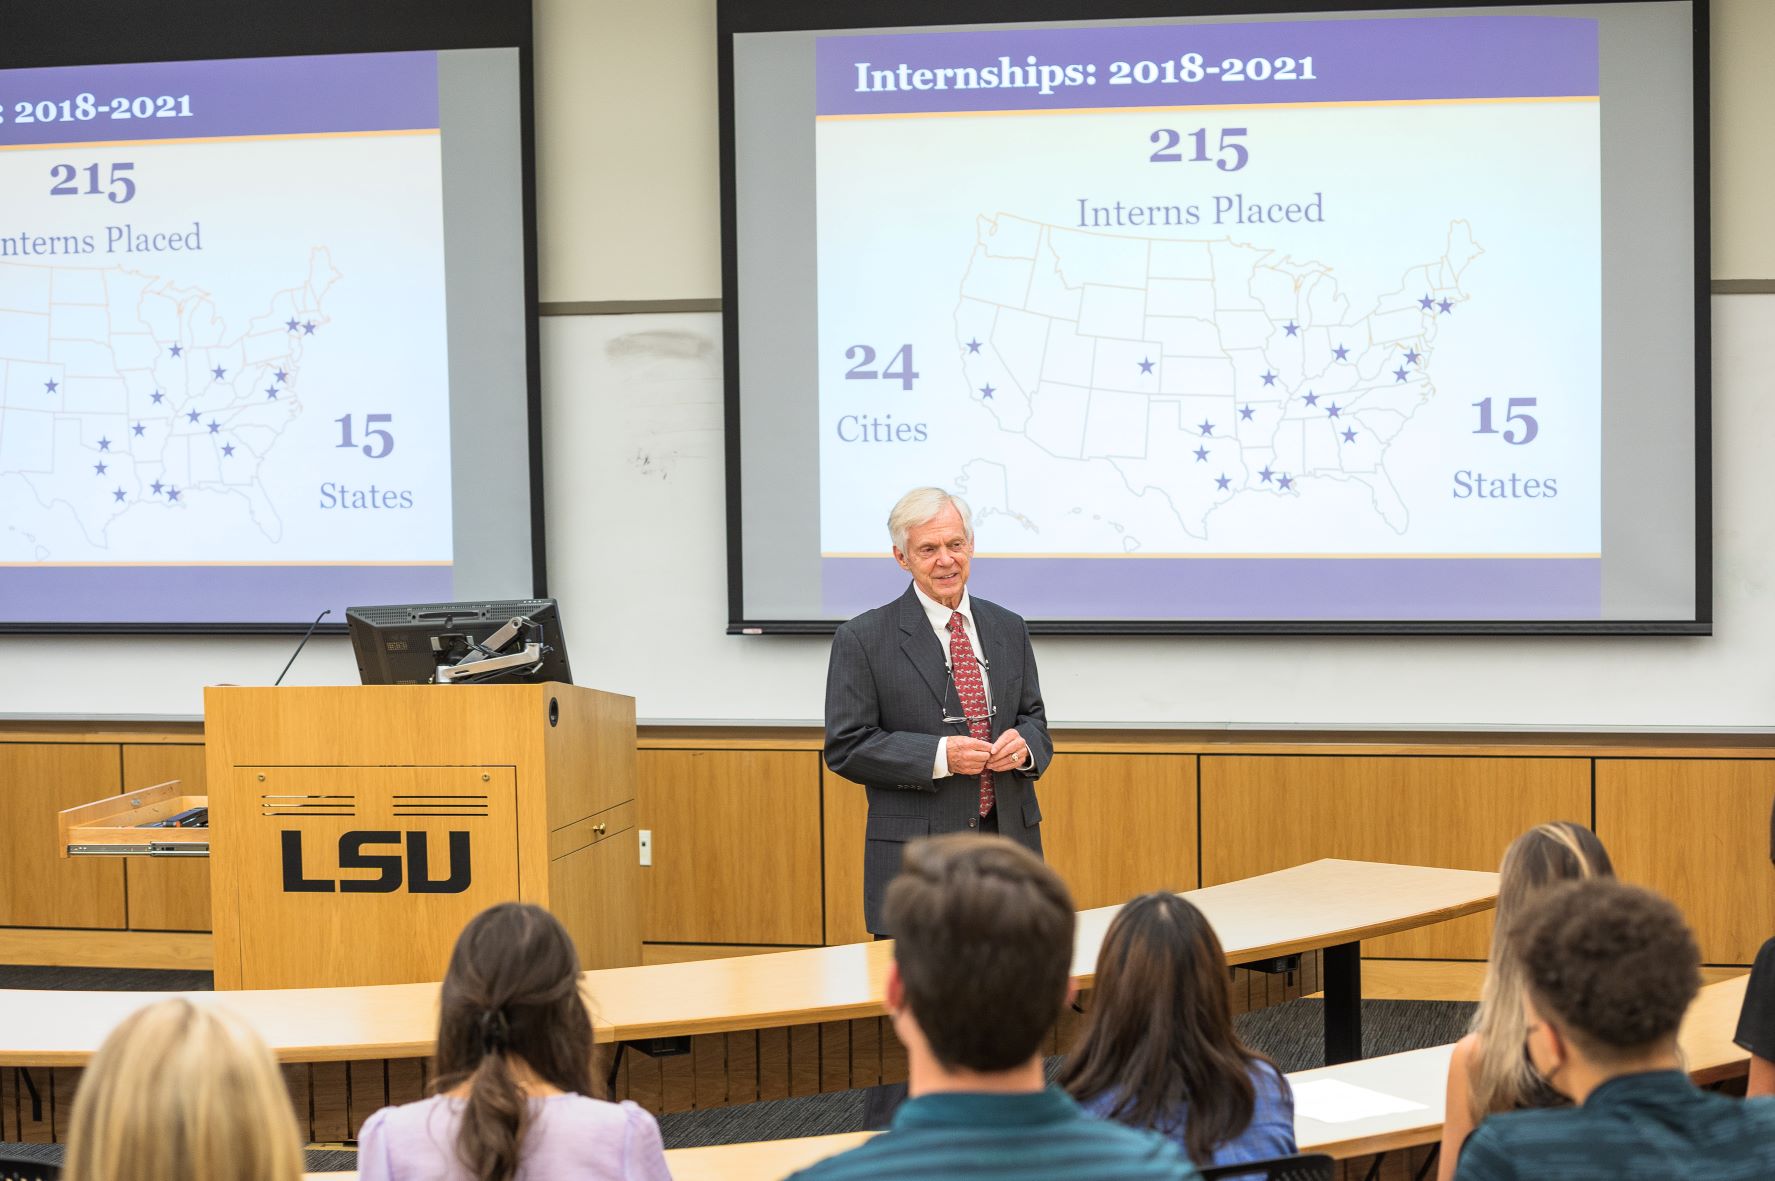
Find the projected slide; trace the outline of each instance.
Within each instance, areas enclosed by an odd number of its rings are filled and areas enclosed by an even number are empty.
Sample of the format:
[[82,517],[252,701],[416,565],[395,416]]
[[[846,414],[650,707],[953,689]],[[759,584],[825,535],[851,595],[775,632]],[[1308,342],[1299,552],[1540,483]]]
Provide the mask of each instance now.
[[437,54],[415,53],[22,70],[0,74],[0,187],[7,211],[0,236],[0,594],[7,619],[300,620],[339,602],[451,598],[452,524]]
[[887,599],[905,580],[882,556],[885,507],[914,482],[958,488],[977,512],[976,587],[1042,618],[1587,619],[1601,614],[1601,235],[1597,24],[1591,20],[1492,16],[1069,28],[820,37],[816,129],[822,608],[839,618]]

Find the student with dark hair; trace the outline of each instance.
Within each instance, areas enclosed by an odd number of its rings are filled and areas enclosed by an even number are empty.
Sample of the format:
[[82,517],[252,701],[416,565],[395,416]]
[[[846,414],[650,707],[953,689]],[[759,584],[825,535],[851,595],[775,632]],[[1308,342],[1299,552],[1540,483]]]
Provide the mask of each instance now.
[[1680,1022],[1700,983],[1698,947],[1674,905],[1653,892],[1602,878],[1557,886],[1538,897],[1512,934],[1526,971],[1527,1051],[1537,1073],[1576,1106],[1499,1114],[1486,1119],[1468,1142],[1456,1174],[1457,1181],[1513,1181],[1530,1178],[1559,1178],[1563,1181],[1747,1181],[1775,1176],[1775,1099],[1737,1100],[1696,1088],[1682,1068],[1676,1041]]
[[1749,978],[1734,1041],[1751,1054],[1747,1087],[1747,1097],[1775,1095],[1775,938],[1770,938],[1760,949]]
[[546,909],[506,902],[478,914],[458,937],[442,987],[436,1057],[437,1096],[375,1113],[364,1123],[359,1140],[359,1177],[367,1181],[536,1181],[568,1176],[596,1181],[670,1181],[655,1118],[631,1102],[612,1104],[599,1099],[592,1067],[593,1035],[574,944],[562,925]]
[[947,1179],[1039,1181],[1082,1178],[1104,1181],[1195,1178],[1197,1174],[1176,1145],[1158,1134],[1089,1118],[1063,1090],[1044,1084],[1041,1047],[1074,990],[1069,976],[1075,923],[1072,901],[1063,883],[1036,855],[1002,837],[953,834],[909,843],[902,871],[887,889],[883,913],[896,941],[884,999],[908,1058],[910,1099],[895,1114],[890,1129],[859,1147],[797,1173],[798,1181],[943,1181]]
[[1077,1046],[1069,1055],[1057,1081],[1090,1113],[1135,1127],[1155,1128],[1180,1144],[1198,1167],[1264,1160],[1296,1153],[1292,1095],[1286,1080],[1272,1061],[1244,1046],[1234,1029],[1224,953],[1211,925],[1197,908],[1176,894],[1152,892],[1123,905],[1106,932],[1099,956],[1091,1009]]

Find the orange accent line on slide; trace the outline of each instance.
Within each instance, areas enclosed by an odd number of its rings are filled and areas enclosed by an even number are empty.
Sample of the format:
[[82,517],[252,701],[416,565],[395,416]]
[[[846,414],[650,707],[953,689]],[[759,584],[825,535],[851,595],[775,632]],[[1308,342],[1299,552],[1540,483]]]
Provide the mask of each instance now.
[[55,150],[75,150],[89,148],[119,148],[176,144],[209,144],[296,140],[382,137],[439,136],[440,129],[394,129],[384,130],[340,132],[295,133],[231,136],[97,141],[62,143],[0,145],[0,151]]
[[1161,113],[1179,111],[1220,111],[1379,107],[1390,106],[1523,104],[1528,103],[1598,103],[1600,96],[1547,96],[1535,97],[1462,98],[1444,99],[1355,100],[1323,102],[1201,104],[1152,106],[1104,107],[872,113],[816,115],[816,121],[843,121],[990,116],[1061,115],[1112,113]]

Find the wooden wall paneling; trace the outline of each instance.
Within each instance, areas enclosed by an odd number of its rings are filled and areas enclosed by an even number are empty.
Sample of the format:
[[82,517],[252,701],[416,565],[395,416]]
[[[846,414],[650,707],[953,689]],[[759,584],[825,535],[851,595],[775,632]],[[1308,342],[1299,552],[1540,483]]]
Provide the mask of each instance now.
[[608,834],[549,863],[549,907],[574,937],[583,969],[631,966],[641,962],[641,929],[638,900],[638,860],[637,830],[631,822],[629,827]]
[[847,1021],[821,1023],[819,1027],[821,1050],[820,1090],[824,1092],[841,1091],[851,1088],[851,1053],[850,1030],[851,1023]]
[[821,1051],[819,1026],[811,1023],[789,1027],[789,1087],[791,1096],[818,1094],[821,1088]]
[[[126,857],[123,862],[127,891],[127,923],[131,930],[209,931],[211,924],[210,872],[208,858],[172,858]],[[123,744],[121,791],[130,791],[174,780],[180,781],[186,795],[207,795],[205,756],[202,744]]]
[[693,1077],[693,1099],[696,1110],[723,1106],[729,1103],[727,1034],[696,1035],[692,1040]]
[[758,1100],[786,1099],[790,1093],[789,1029],[780,1027],[759,1030],[757,1040]]
[[882,1027],[886,1019],[877,1017],[851,1020],[849,1037],[851,1062],[850,1066],[851,1086],[856,1087],[872,1086],[880,1083]]
[[642,934],[647,942],[819,945],[823,937],[821,906],[820,755],[807,751],[746,751],[648,750],[639,753],[638,824],[653,833],[653,866],[642,869]]
[[281,1063],[280,1067],[296,1119],[299,1134],[305,1142],[313,1142],[312,1117],[312,1101],[310,1065],[306,1063]]
[[50,1098],[46,1105],[51,1124],[51,1139],[58,1143],[66,1143],[71,1125],[75,1098],[83,1071],[79,1068],[55,1068],[45,1072],[49,1077]]
[[[1536,823],[1560,819],[1590,820],[1590,759],[1574,758],[1290,756],[1209,756],[1201,758],[1202,884],[1212,885],[1262,874],[1320,858],[1330,857],[1494,871],[1508,842]],[[1490,947],[1490,913],[1364,942],[1365,955],[1450,959],[1484,959]]]
[[883,1017],[881,1021],[880,1063],[880,1083],[888,1084],[906,1081],[908,1074],[907,1056],[903,1045],[899,1040],[891,1021]]
[[871,937],[865,925],[862,899],[863,861],[868,802],[863,787],[831,772],[822,765],[821,772],[824,879],[824,943],[829,946],[869,941]]
[[1136,895],[1156,890],[1185,891],[1199,885],[1197,857],[1197,759],[1194,755],[1061,754],[1036,786],[1044,817],[1042,832],[1046,860],[1066,880],[1079,910],[1121,903]]
[[349,1081],[347,1123],[350,1130],[350,1138],[355,1139],[358,1131],[369,1116],[390,1103],[386,1060],[374,1059],[354,1061],[347,1064]]
[[126,918],[122,857],[64,857],[58,846],[56,812],[116,794],[121,790],[118,748],[114,745],[0,743],[0,926],[122,929]]
[[758,1060],[758,1031],[737,1031],[726,1034],[726,1058],[727,1102],[735,1105],[755,1102],[759,1097]]
[[1621,877],[1660,891],[1680,906],[1694,931],[1705,963],[1750,964],[1763,941],[1775,933],[1775,865],[1771,865],[1771,813],[1775,806],[1775,760],[1624,760],[1596,760],[1596,829]]
[[348,1062],[310,1063],[311,1133],[316,1143],[341,1143],[351,1138],[352,1127],[347,1093],[350,1086]]
[[663,1112],[670,1113],[693,1110],[695,1105],[695,1062],[693,1053],[663,1056],[659,1059],[661,1076],[661,1104]]
[[625,1050],[624,1057],[627,1090],[626,1096],[656,1116],[664,1114],[662,1060],[647,1055],[632,1048]]

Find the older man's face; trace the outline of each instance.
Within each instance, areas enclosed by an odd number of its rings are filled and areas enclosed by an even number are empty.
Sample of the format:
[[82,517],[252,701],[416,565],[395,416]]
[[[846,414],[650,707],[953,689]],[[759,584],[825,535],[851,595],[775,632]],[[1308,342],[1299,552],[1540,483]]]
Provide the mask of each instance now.
[[966,585],[973,548],[972,542],[966,535],[959,512],[951,505],[936,516],[909,530],[904,551],[896,546],[894,555],[899,564],[911,574],[917,586],[932,599],[951,608],[958,607]]

